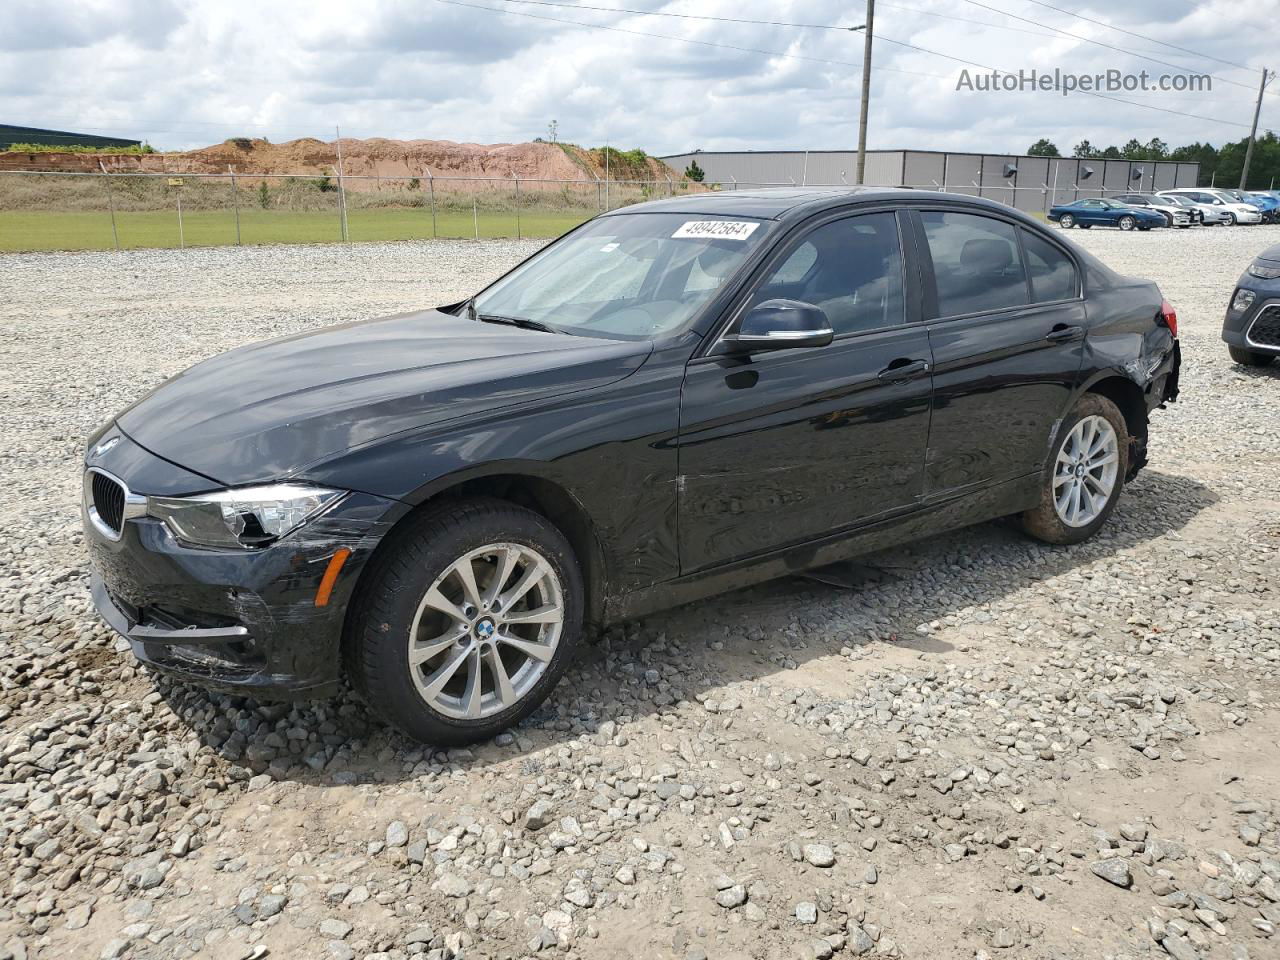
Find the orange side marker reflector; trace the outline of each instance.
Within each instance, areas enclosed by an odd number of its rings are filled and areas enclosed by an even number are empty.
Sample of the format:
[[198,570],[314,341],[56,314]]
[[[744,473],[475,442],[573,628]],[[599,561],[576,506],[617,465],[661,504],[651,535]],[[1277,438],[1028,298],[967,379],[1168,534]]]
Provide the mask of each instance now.
[[315,607],[323,607],[328,604],[332,591],[342,567],[351,554],[351,550],[347,548],[340,548],[335,552],[326,569],[316,593],[314,603]]

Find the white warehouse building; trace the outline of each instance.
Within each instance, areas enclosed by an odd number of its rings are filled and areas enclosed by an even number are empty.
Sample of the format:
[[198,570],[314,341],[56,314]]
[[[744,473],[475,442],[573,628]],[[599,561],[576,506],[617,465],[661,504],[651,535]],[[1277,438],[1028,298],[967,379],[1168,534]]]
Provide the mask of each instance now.
[[[1063,158],[910,150],[867,151],[864,181],[871,186],[899,186],[962,193],[990,198],[1028,212],[1043,212],[1056,203],[1129,192],[1148,192],[1197,185],[1200,164],[1193,162]],[[726,189],[768,186],[853,184],[856,180],[857,151],[696,151],[659,158],[681,174],[694,160],[705,173],[704,182]]]

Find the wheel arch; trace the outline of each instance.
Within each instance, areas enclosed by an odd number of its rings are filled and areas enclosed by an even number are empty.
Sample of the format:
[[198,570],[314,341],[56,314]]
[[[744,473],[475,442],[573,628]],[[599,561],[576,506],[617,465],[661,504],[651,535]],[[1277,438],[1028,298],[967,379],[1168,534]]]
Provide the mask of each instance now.
[[[394,545],[397,532],[406,528],[412,519],[451,500],[483,498],[508,502],[536,512],[556,526],[569,542],[580,565],[584,587],[584,625],[593,628],[603,625],[607,579],[604,550],[594,521],[582,503],[562,484],[544,474],[538,465],[511,464],[493,464],[489,470],[463,472],[437,479],[407,498],[413,505],[386,533],[361,571],[351,596],[358,597],[367,576],[377,569],[379,556]],[[349,604],[347,619],[348,628],[358,603]],[[344,629],[344,638],[350,635],[350,629]]]
[[1094,393],[1105,397],[1115,404],[1124,418],[1129,438],[1129,463],[1126,479],[1132,479],[1147,462],[1146,455],[1149,425],[1145,390],[1129,376],[1114,370],[1103,371],[1086,383],[1076,397],[1088,393]]

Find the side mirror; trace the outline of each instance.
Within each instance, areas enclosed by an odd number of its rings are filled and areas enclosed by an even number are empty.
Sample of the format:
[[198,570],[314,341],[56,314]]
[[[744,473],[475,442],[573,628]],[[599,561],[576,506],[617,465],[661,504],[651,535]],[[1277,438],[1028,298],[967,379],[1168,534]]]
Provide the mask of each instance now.
[[803,347],[819,347],[829,345],[834,337],[834,332],[824,311],[815,305],[799,301],[783,299],[772,299],[756,305],[743,318],[736,333],[728,334],[723,337],[717,353],[742,353]]

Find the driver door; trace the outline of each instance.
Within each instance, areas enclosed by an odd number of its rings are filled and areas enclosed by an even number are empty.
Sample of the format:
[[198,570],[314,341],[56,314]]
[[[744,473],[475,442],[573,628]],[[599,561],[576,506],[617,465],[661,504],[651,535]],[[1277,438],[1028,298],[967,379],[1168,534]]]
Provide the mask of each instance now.
[[1080,205],[1077,222],[1089,225],[1104,224],[1109,222],[1106,218],[1107,211],[1104,204],[1099,200],[1083,200]]
[[927,332],[919,322],[918,283],[910,282],[898,213],[883,211],[827,219],[785,243],[764,265],[747,291],[730,310],[735,323],[755,304],[778,298],[800,300],[823,308],[836,335],[826,347],[779,349],[743,355],[701,355],[689,362],[683,387],[678,445],[681,572],[686,574],[824,537],[915,507],[922,496],[931,399],[931,355]]

